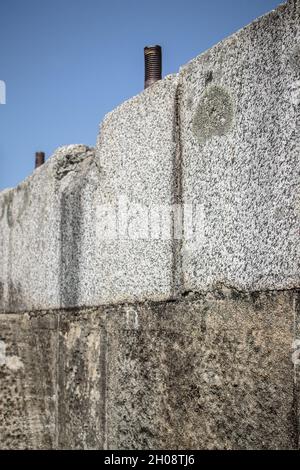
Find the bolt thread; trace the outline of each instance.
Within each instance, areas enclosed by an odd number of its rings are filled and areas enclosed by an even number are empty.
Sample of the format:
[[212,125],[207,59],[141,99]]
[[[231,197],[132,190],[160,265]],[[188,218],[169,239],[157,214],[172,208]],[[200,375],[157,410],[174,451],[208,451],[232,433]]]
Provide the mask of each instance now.
[[145,65],[145,88],[147,88],[157,81],[162,79],[162,51],[160,45],[144,47]]
[[43,165],[45,161],[45,153],[43,152],[36,152],[35,155],[35,168],[37,168]]

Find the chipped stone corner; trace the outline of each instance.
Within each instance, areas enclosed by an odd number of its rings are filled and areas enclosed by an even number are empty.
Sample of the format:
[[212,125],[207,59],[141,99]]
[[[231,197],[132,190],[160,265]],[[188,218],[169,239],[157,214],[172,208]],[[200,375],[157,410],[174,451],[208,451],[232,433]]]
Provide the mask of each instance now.
[[54,177],[59,181],[61,180],[70,173],[79,173],[82,163],[87,161],[87,159],[93,160],[95,157],[95,149],[84,145],[70,145],[63,147],[59,148],[55,153],[55,160],[53,172],[54,172]]

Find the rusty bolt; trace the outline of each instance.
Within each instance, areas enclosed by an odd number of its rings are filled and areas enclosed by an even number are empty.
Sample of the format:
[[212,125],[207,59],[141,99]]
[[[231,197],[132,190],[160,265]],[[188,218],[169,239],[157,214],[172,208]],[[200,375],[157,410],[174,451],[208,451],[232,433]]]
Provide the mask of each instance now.
[[146,89],[154,83],[162,78],[162,50],[160,45],[156,45],[154,46],[148,46],[144,48],[145,66],[145,81],[144,88]]
[[37,168],[41,166],[45,163],[45,153],[43,152],[36,152],[35,155],[35,168]]

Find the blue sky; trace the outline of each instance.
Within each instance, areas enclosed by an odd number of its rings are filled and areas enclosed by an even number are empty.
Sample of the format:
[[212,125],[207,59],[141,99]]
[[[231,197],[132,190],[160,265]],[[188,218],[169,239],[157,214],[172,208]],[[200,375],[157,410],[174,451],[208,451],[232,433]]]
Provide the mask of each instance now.
[[143,90],[144,70],[143,47],[150,44],[161,44],[163,48],[163,76],[178,71],[179,67],[224,38],[280,4],[280,0],[79,0],[0,0],[0,79],[6,82],[6,105],[0,105],[0,190],[17,184],[33,171],[35,150],[44,150],[48,158],[58,146],[76,143],[95,145],[99,124],[105,114],[125,100]]

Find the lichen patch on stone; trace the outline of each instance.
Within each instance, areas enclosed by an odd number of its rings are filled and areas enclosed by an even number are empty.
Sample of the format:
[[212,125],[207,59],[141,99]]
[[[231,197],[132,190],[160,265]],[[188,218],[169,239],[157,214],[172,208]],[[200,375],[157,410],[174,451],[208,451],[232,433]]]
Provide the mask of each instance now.
[[199,142],[203,144],[213,137],[216,136],[224,136],[229,132],[233,124],[234,112],[233,101],[228,91],[218,86],[209,86],[203,94],[198,105],[193,121],[193,131]]

